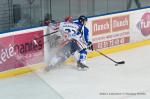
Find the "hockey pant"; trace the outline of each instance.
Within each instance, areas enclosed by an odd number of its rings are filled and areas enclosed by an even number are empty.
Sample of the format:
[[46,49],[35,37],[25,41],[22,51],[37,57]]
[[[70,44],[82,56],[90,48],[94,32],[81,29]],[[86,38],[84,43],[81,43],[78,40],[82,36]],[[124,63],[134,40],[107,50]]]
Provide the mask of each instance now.
[[61,47],[58,51],[58,52],[51,60],[51,65],[59,65],[66,61],[67,59],[77,51],[81,54],[80,55],[78,61],[79,61],[84,64],[85,64],[86,60],[87,53],[86,49],[82,48],[78,43],[78,41],[74,40],[71,40],[64,42]]

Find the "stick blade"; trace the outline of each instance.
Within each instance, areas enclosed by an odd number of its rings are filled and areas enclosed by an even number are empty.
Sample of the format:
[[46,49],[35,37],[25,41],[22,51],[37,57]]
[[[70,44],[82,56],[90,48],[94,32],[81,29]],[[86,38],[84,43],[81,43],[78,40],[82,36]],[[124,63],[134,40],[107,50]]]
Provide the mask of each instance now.
[[117,64],[125,64],[125,61],[119,61],[121,62],[117,62]]

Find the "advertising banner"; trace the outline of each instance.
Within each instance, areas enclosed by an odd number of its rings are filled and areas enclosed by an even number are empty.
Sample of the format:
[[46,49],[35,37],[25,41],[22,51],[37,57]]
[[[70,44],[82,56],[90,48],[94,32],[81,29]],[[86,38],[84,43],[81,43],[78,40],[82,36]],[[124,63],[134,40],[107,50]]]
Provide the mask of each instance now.
[[125,44],[130,42],[130,16],[129,14],[125,14],[123,15],[114,15],[107,17],[103,16],[99,18],[94,19],[91,21],[92,27],[91,29],[92,33],[92,40],[94,44],[94,48],[96,49],[100,49],[107,48],[119,45]]
[[148,8],[144,8],[146,9],[141,9],[132,11],[119,13],[106,15],[105,16],[101,16],[93,17],[89,18],[88,26],[90,30],[92,38],[92,40],[94,44],[94,48],[97,49],[103,49],[113,47],[120,45],[124,45],[125,44],[138,42],[150,39],[150,9]]
[[132,17],[131,15],[131,21],[132,19],[131,24],[131,30],[130,30],[132,34],[131,33],[132,38],[132,42],[136,42],[150,39],[150,11],[149,11],[145,9],[146,10],[142,9],[144,10],[137,11],[136,13],[131,13]]
[[37,31],[26,33],[14,35],[9,36],[0,38],[0,72],[8,70],[15,69],[21,67],[22,67],[39,63],[44,61],[44,44],[43,46],[44,39],[42,38],[38,40],[37,41],[38,44],[36,45],[33,41],[34,38],[35,40],[35,37],[39,37],[43,35],[43,30],[39,30],[41,31]]

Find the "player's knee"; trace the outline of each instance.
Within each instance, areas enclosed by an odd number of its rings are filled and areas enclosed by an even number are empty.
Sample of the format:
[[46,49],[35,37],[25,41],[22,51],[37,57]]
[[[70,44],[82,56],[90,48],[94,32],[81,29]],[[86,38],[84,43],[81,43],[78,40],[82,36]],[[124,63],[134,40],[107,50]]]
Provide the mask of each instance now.
[[87,51],[84,49],[79,52],[81,54],[86,54],[87,56]]

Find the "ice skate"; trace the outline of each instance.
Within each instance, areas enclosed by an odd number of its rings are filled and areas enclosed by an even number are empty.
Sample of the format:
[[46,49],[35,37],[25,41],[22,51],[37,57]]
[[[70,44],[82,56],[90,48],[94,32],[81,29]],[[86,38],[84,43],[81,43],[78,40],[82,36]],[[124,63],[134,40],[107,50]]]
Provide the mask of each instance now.
[[50,64],[43,69],[47,72],[49,72],[54,66]]
[[85,71],[89,69],[89,67],[79,61],[77,63],[78,70],[83,71]]

